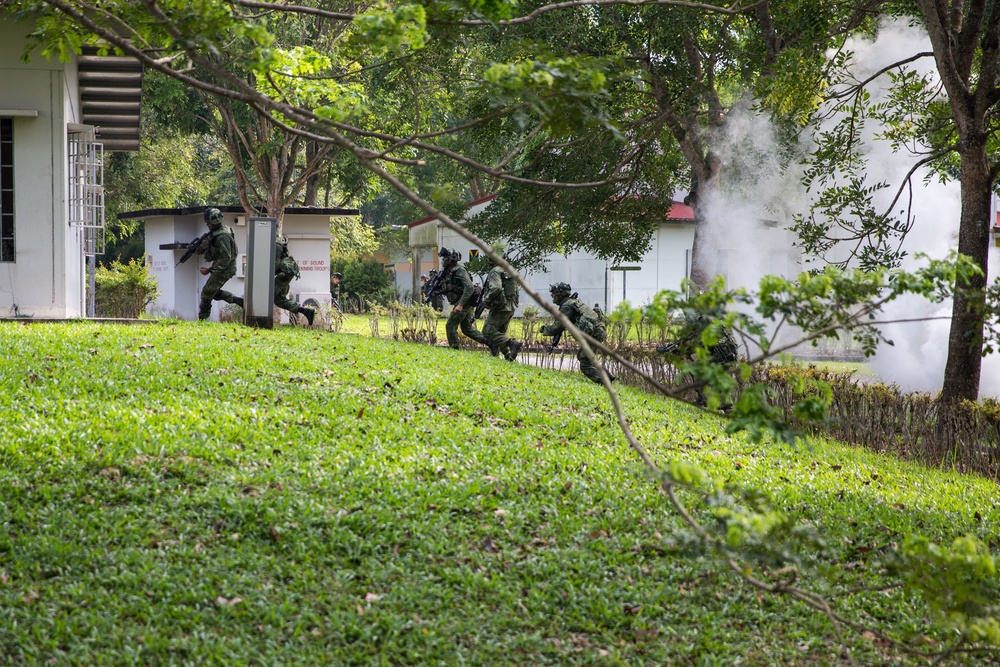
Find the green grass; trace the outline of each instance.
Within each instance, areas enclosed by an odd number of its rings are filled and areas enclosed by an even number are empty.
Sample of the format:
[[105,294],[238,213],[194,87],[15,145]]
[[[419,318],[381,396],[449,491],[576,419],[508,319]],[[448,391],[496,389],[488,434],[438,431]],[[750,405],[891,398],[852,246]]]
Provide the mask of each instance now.
[[[480,354],[288,327],[267,331],[225,325],[174,323],[139,326],[0,323],[0,664],[579,665],[840,665],[829,622],[786,599],[761,597],[709,561],[672,552],[666,539],[678,523],[666,502],[625,444],[603,392],[576,373],[560,373],[512,364]],[[877,555],[915,530],[945,541],[968,532],[989,540],[998,534],[997,486],[989,481],[935,471],[820,440],[798,449],[722,435],[720,420],[628,388],[622,397],[636,433],[659,461],[682,455],[724,479],[761,488],[792,516],[818,524],[832,547],[837,592],[873,581]],[[941,640],[918,599],[896,592],[844,596],[839,608],[858,619]],[[851,637],[851,649],[862,664],[920,664],[861,637]]]

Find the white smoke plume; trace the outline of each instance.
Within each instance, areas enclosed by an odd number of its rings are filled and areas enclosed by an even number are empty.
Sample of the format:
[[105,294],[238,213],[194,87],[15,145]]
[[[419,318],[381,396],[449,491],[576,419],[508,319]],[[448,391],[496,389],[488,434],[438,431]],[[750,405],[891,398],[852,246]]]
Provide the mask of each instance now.
[[[746,107],[732,112],[718,146],[726,165],[726,178],[737,177],[735,188],[730,181],[714,201],[705,202],[706,234],[709,257],[719,259],[712,269],[725,275],[729,285],[753,289],[764,274],[793,275],[804,269],[792,247],[795,238],[784,229],[795,213],[806,213],[812,193],[805,192],[800,180],[802,169],[780,164],[775,133],[765,118]],[[884,326],[886,335],[895,345],[881,345],[870,364],[884,381],[897,384],[906,391],[939,391],[943,377],[952,304],[934,304],[915,296],[890,305],[882,319],[898,322]],[[917,253],[943,259],[956,246],[960,207],[960,185],[956,182],[941,184],[934,177],[924,182],[925,172],[913,176],[913,225],[902,247],[908,254],[902,266],[910,270],[918,265]],[[875,40],[856,39],[846,46],[853,54],[853,74],[862,81],[890,64],[931,48],[924,29],[901,19],[883,23]],[[894,151],[891,144],[874,136],[881,129],[870,122],[861,145],[868,158],[869,184],[887,180],[891,187],[876,194],[874,204],[883,211],[917,158],[906,151]],[[1000,358],[994,355],[984,360],[982,395],[1000,396]],[[933,58],[924,58],[906,66],[922,74],[935,74]],[[885,98],[888,88],[870,87],[873,103]]]

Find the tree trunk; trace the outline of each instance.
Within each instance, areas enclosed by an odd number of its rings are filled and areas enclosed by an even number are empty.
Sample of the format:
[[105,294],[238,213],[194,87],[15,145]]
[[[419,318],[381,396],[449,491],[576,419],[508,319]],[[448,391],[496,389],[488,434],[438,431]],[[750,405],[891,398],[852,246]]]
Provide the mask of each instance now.
[[[304,198],[304,204],[308,207],[317,207],[319,186],[319,170],[317,170],[307,177]],[[316,141],[308,141],[305,148],[307,165],[312,164],[316,157],[318,151],[318,147]]]
[[[698,291],[704,291],[712,277],[717,273],[718,268],[712,258],[711,253],[714,245],[709,236],[707,227],[708,222],[705,216],[706,205],[719,193],[722,159],[710,151],[703,161],[701,170],[695,170],[696,177],[692,192],[684,201],[693,208],[695,219],[695,227],[691,253],[690,279]],[[696,174],[705,174],[701,178]]]
[[966,140],[960,149],[962,194],[958,249],[959,253],[970,257],[983,271],[983,275],[973,278],[970,293],[957,295],[954,300],[947,359],[940,402],[951,405],[963,399],[978,401],[982,359],[986,274],[988,266],[988,258],[990,219],[991,175],[986,153],[985,133],[980,140]]

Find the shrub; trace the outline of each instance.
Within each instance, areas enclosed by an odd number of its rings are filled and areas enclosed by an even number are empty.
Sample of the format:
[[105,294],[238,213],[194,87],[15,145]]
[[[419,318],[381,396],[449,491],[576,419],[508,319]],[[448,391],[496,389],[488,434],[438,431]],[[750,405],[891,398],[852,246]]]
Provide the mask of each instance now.
[[388,305],[397,301],[397,294],[392,274],[386,270],[377,260],[336,259],[331,263],[332,272],[340,272],[343,276],[341,283],[341,305],[342,309],[352,304],[372,302],[382,305]]
[[147,266],[134,259],[127,264],[122,264],[116,261],[107,267],[98,267],[95,278],[96,288],[95,294],[96,312],[97,317],[130,318],[138,318],[160,293],[156,280],[149,275]]

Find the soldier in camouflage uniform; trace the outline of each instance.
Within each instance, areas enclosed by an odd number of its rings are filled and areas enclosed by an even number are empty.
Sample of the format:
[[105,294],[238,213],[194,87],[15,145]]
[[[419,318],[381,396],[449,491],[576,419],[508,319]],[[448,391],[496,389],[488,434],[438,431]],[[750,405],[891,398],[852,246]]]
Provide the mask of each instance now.
[[339,303],[340,299],[340,292],[341,290],[340,285],[342,278],[342,274],[338,272],[332,275],[331,280],[331,298],[333,307],[340,312],[341,310]]
[[458,331],[459,327],[464,335],[481,344],[488,345],[486,339],[475,326],[475,311],[478,295],[468,271],[458,263],[462,255],[456,251],[451,251],[442,247],[438,255],[443,258],[443,273],[440,284],[442,292],[453,307],[446,324],[447,341],[452,349],[459,349]]
[[310,327],[313,323],[315,312],[312,308],[303,307],[289,297],[290,282],[300,277],[300,272],[297,263],[289,253],[287,247],[287,238],[281,234],[276,238],[275,255],[274,305],[294,313],[300,313],[305,316]]
[[[557,304],[561,313],[583,332],[602,343],[606,338],[606,331],[604,325],[593,309],[575,296],[571,296],[572,288],[568,283],[560,282],[550,285],[550,294],[553,302]],[[599,370],[592,364],[581,348],[577,355],[581,372],[588,378],[596,383],[601,383]],[[542,335],[556,337],[561,335],[566,329],[557,321],[541,328]],[[614,376],[608,372],[610,380],[614,381]]]
[[231,227],[223,225],[223,215],[218,208],[207,208],[204,213],[204,219],[211,233],[198,249],[197,253],[203,255],[204,259],[211,262],[211,266],[204,266],[200,268],[201,275],[211,275],[202,290],[199,308],[199,320],[206,320],[211,314],[213,300],[221,300],[233,304],[242,305],[242,300],[222,288],[236,273],[236,266],[238,251],[234,233]]
[[482,332],[493,356],[497,356],[501,351],[507,360],[514,362],[522,345],[519,341],[513,340],[506,334],[519,300],[519,291],[517,283],[505,270],[494,264],[488,274],[486,279],[483,297],[486,306],[489,310]]

